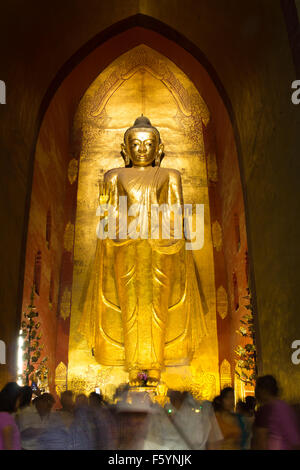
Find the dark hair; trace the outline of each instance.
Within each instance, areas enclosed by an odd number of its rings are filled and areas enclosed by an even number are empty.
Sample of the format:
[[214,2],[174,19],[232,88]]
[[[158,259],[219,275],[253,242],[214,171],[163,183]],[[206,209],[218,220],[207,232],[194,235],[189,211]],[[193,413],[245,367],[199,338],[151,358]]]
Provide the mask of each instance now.
[[95,405],[102,405],[103,403],[103,398],[101,394],[95,392],[91,392],[89,396],[89,403],[93,403]]
[[20,408],[26,407],[26,406],[30,405],[32,397],[32,388],[29,386],[23,386],[21,389],[21,393]]
[[53,404],[55,403],[55,399],[54,399],[53,395],[47,392],[43,393],[39,398],[40,398],[40,401],[46,401],[50,402],[50,400]]
[[60,398],[61,400],[65,398],[66,397],[73,397],[73,391],[71,390],[66,390],[62,392]]
[[220,397],[221,403],[223,399],[226,398],[227,394],[230,393],[234,393],[234,389],[231,387],[225,387],[221,392]]
[[246,402],[245,402],[241,400],[239,400],[236,405],[236,410],[239,410],[241,412],[246,412],[244,413],[248,412],[248,408]]
[[12,413],[16,411],[16,407],[17,399],[20,397],[21,393],[21,388],[17,383],[13,382],[8,382],[1,391],[0,394],[0,412],[5,412]]
[[36,406],[36,405],[40,399],[40,396],[36,396],[32,401],[32,405]]
[[212,405],[215,412],[220,411],[222,410],[221,399],[220,400],[220,395],[219,395],[215,397],[212,402]]
[[253,411],[255,410],[256,402],[256,398],[253,396],[247,396],[245,399],[245,401],[247,408],[249,411]]
[[264,375],[266,376],[259,377],[256,382],[256,390],[263,390],[265,391],[272,396],[278,396],[279,392],[279,388],[276,379],[271,375]]
[[215,412],[218,411],[222,411],[223,409],[223,400],[227,395],[230,391],[230,393],[234,393],[234,391],[232,387],[225,387],[218,396],[215,397],[212,403],[213,408]]
[[182,394],[182,392],[177,390],[169,389],[167,393],[167,396],[171,399],[176,399],[174,400],[179,399],[180,401]]

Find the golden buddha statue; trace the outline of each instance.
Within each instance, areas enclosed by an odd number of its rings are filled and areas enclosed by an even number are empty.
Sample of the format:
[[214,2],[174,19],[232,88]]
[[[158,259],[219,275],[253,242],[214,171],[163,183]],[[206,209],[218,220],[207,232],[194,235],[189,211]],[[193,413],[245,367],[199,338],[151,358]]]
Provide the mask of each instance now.
[[[192,253],[185,249],[185,239],[183,233],[183,202],[181,176],[177,170],[159,167],[164,148],[158,131],[143,114],[125,133],[121,147],[126,166],[106,171],[100,197],[100,207],[109,208],[108,212],[117,217],[116,230],[98,238],[93,266],[79,332],[85,335],[96,359],[102,365],[118,366],[123,365],[128,372],[130,385],[135,386],[140,384],[139,376],[142,372],[148,376],[147,385],[154,386],[159,383],[161,372],[168,366],[176,366],[189,364],[203,336],[207,334]],[[157,228],[153,223],[156,207],[163,207],[162,222]],[[179,228],[174,216],[177,207],[180,218]]]

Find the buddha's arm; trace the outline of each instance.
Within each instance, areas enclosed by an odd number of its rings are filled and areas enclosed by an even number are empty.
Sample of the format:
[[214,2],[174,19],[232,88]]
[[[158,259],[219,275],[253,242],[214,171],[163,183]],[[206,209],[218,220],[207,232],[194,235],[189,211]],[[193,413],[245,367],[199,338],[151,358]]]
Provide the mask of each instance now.
[[[173,238],[175,227],[178,223],[178,231],[179,229],[179,225],[183,232],[183,217],[184,213],[183,200],[182,186],[181,179],[181,174],[176,170],[170,170],[169,179],[169,183],[168,202],[169,206],[173,207],[174,211],[172,210],[170,214],[171,232],[171,238]],[[177,216],[175,216],[176,206],[178,211],[176,212]],[[173,218],[176,217],[176,220]]]
[[117,224],[116,224],[118,212],[118,176],[117,169],[113,169],[105,173],[103,182],[99,184],[99,204],[97,208],[96,215],[100,217],[96,232],[99,239],[103,239],[107,238],[113,239],[117,238]]
[[108,171],[107,171],[104,176],[104,182],[109,196],[108,203],[114,207],[116,210],[118,206],[118,173],[117,169],[113,169]]
[[177,205],[183,206],[183,197],[182,188],[181,175],[179,171],[175,170],[170,170],[169,177],[169,189],[168,202],[170,205],[175,204],[179,204]]

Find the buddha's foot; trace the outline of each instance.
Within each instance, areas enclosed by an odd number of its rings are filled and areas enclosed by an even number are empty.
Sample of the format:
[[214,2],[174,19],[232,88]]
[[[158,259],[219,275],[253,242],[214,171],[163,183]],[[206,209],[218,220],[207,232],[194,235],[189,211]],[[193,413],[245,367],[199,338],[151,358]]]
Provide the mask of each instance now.
[[149,370],[147,382],[147,386],[157,386],[160,380],[160,371],[158,370]]
[[140,380],[138,376],[139,376],[140,372],[139,370],[131,370],[129,373],[129,385],[132,387],[139,386],[140,384]]

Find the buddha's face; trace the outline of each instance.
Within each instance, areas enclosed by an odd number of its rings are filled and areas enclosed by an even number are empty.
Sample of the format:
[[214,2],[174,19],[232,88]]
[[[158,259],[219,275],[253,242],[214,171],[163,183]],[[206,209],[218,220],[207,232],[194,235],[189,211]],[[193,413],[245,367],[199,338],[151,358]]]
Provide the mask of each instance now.
[[125,155],[130,159],[135,167],[143,167],[150,166],[157,156],[160,157],[163,151],[163,145],[159,143],[159,139],[157,133],[150,129],[133,129],[127,133],[125,144],[121,145],[122,150]]

